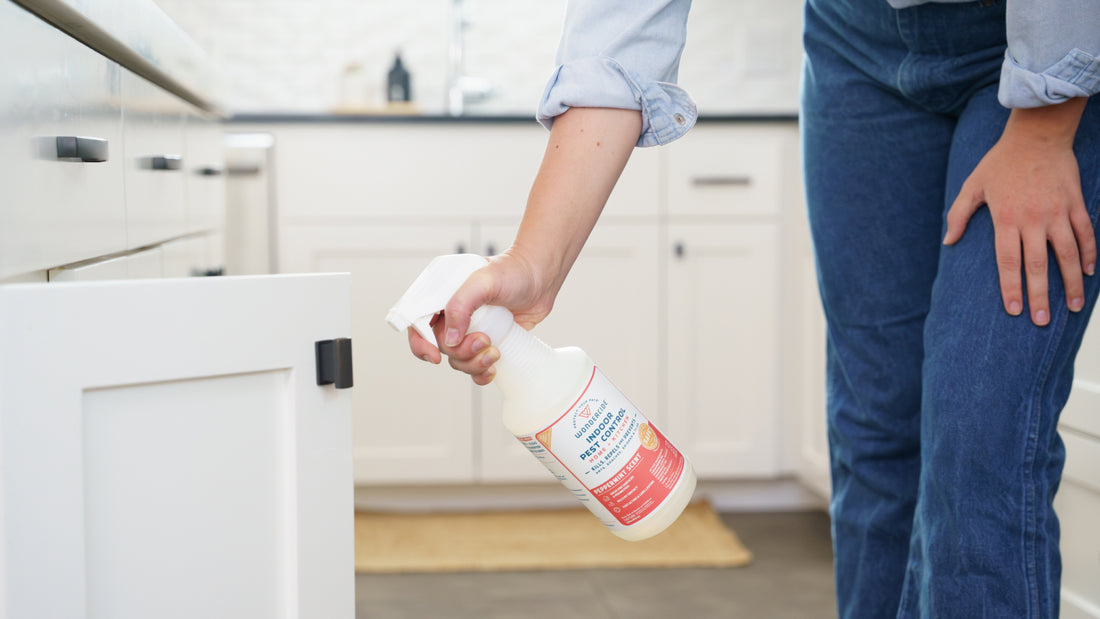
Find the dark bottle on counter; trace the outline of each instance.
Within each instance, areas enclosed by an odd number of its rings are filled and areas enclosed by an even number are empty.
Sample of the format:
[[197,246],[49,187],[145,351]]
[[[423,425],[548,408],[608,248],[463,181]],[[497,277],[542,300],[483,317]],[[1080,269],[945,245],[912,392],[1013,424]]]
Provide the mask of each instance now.
[[407,102],[412,100],[410,84],[410,75],[403,65],[399,52],[395,57],[393,65],[388,73],[387,82],[387,100],[391,102]]

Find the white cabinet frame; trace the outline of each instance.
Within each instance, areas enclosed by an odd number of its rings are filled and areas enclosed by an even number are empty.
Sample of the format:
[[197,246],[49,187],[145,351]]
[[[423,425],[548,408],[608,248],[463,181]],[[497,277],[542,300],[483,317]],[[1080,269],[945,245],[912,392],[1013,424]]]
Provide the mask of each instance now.
[[348,336],[350,329],[349,278],[344,274],[0,286],[0,618],[133,619],[140,617],[273,618],[328,617],[349,619],[354,616],[352,471],[350,417],[351,391],[316,385],[314,341]]

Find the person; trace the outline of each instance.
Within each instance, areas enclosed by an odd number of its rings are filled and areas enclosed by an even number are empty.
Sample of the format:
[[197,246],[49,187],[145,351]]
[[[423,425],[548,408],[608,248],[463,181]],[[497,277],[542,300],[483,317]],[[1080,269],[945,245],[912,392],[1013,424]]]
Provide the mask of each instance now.
[[[1074,358],[1100,291],[1095,269],[1100,190],[1100,87],[1100,9],[1094,0],[808,0],[805,5],[804,62],[800,115],[807,206],[827,327],[827,408],[833,489],[830,503],[838,610],[841,617],[1057,617],[1060,569],[1058,524],[1052,505],[1065,457],[1056,422],[1070,390]],[[471,312],[482,304],[504,305],[528,329],[545,318],[634,146],[662,145],[684,134],[696,121],[695,105],[674,82],[685,35],[689,0],[573,0],[569,4],[555,71],[539,105],[538,117],[551,131],[516,240],[456,293],[435,325],[439,349],[410,331],[409,349],[429,363],[448,362],[481,386],[490,382],[499,353],[482,333],[465,334]]]

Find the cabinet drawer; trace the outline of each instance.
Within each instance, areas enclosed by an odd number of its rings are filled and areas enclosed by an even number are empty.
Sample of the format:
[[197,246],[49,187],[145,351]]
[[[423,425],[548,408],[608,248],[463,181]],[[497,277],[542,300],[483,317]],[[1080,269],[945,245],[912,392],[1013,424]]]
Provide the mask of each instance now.
[[670,215],[734,216],[753,215],[775,215],[780,212],[783,196],[782,187],[784,170],[798,170],[795,166],[785,165],[797,146],[797,129],[788,126],[765,127],[728,127],[702,126],[694,129],[692,133],[668,147],[669,198],[668,209]]
[[163,276],[167,278],[187,277],[213,275],[216,271],[216,267],[210,257],[210,244],[214,242],[213,235],[194,235],[165,243],[159,247],[163,253]]
[[217,120],[193,108],[187,115],[185,135],[185,163],[186,227],[188,232],[218,230],[223,227],[225,203],[225,156],[222,141],[221,127]]
[[0,88],[0,180],[5,192],[0,204],[0,278],[59,265],[121,250],[125,245],[125,211],[122,182],[122,118],[119,100],[120,79],[118,66],[54,29],[13,3],[0,2],[0,74],[5,75]]
[[1084,335],[1080,350],[1076,359],[1075,372],[1078,378],[1082,378],[1100,384],[1100,326],[1093,322]]
[[546,143],[546,133],[540,127],[480,126],[427,124],[420,127],[404,124],[385,125],[341,124],[320,126],[315,124],[281,126],[276,129],[276,170],[292,172],[277,175],[279,208],[283,217],[351,216],[448,217],[515,215],[525,202]]
[[1070,397],[1061,417],[1061,425],[1100,438],[1100,363],[1100,327],[1093,324],[1086,332],[1079,352],[1076,359],[1074,384]]
[[[400,218],[431,217],[466,218],[470,217],[515,218],[524,206],[547,144],[548,133],[537,124],[462,123],[403,123],[365,123],[290,125],[274,127],[276,168],[287,172],[277,175],[280,214],[284,217],[391,217]],[[656,149],[635,149],[603,213],[608,216],[656,216],[659,206],[661,153]],[[258,129],[251,125],[236,128],[251,133]]]
[[49,270],[49,282],[79,282],[136,279],[157,279],[164,276],[164,257],[162,248],[158,246],[134,253],[80,265]]
[[1065,478],[1073,480],[1077,483],[1090,488],[1095,492],[1100,493],[1100,440],[1072,432],[1063,431],[1062,436],[1066,450],[1066,461],[1063,474]]
[[1100,607],[1100,529],[1095,524],[1100,521],[1100,493],[1067,480],[1060,488],[1055,500],[1055,507],[1058,514],[1061,528],[1061,548],[1063,568],[1062,584],[1063,617],[1100,617],[1097,611]]
[[1069,399],[1061,415],[1060,422],[1061,427],[1084,433],[1100,438],[1100,380],[1090,381],[1080,378],[1076,378]]
[[122,78],[125,123],[123,140],[125,156],[124,170],[126,202],[127,244],[129,248],[141,247],[181,235],[186,231],[185,188],[184,178],[188,163],[185,159],[184,121],[186,110],[184,103],[162,89],[127,71],[123,71]]

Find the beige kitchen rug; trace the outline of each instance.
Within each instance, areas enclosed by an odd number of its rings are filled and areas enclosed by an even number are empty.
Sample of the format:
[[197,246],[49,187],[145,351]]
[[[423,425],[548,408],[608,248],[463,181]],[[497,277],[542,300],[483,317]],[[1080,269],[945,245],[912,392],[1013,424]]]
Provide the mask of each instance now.
[[355,571],[362,573],[551,570],[618,568],[737,567],[751,563],[752,555],[706,502],[690,504],[676,522],[659,535],[637,542],[624,541],[610,533],[585,508],[521,511],[493,511],[473,513],[413,513],[357,512],[355,518]]

